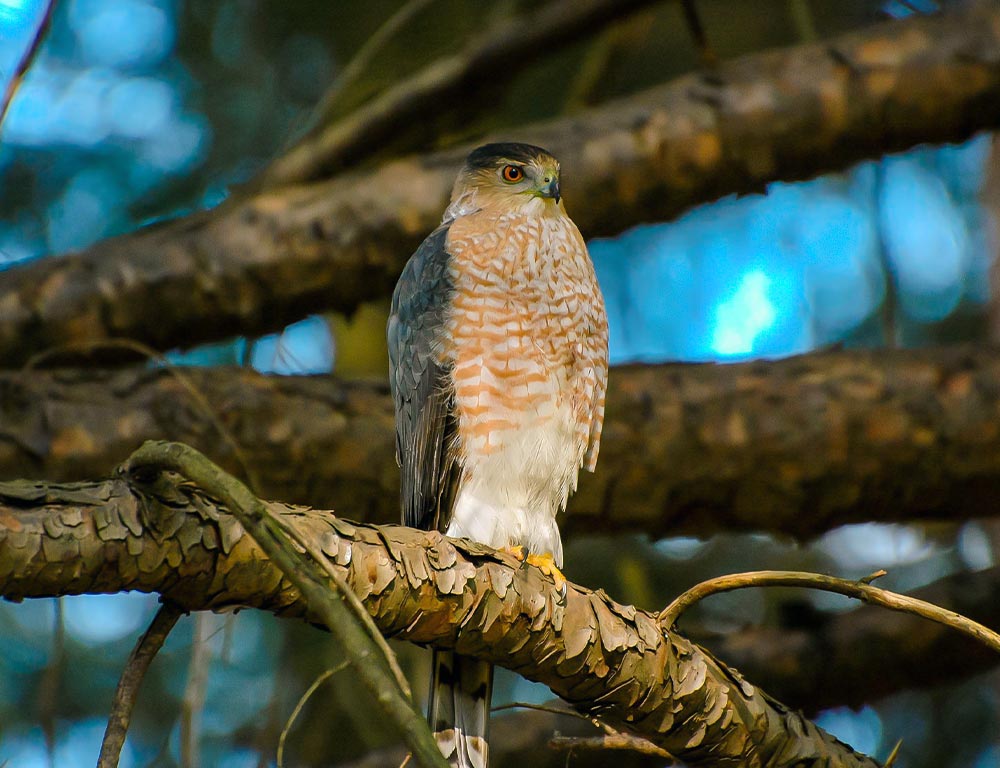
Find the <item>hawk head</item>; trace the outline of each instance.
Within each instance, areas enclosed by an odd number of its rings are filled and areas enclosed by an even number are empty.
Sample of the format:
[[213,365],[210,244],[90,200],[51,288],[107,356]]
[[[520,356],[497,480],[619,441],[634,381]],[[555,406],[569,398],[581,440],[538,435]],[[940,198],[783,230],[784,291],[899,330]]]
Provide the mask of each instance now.
[[559,176],[560,170],[559,162],[546,150],[533,145],[518,143],[492,143],[477,148],[468,156],[453,189],[449,211],[453,216],[488,207],[527,208],[543,213],[549,209],[562,211]]

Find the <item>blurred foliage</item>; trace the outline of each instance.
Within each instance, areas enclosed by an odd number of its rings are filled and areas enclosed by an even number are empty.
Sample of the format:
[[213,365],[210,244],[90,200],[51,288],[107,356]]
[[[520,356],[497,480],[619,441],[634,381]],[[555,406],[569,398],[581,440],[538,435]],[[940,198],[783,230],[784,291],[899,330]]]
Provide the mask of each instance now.
[[[430,0],[372,55],[371,63],[332,96],[328,92],[370,38],[404,3],[379,0],[269,2],[249,0],[62,0],[50,39],[21,90],[0,143],[0,266],[78,247],[153,219],[216,204],[295,138],[342,115],[437,57],[456,51],[476,31],[535,5],[525,1]],[[654,224],[591,245],[612,316],[614,359],[725,359],[792,354],[828,344],[915,344],[984,338],[990,253],[979,195],[991,157],[988,138],[956,148],[927,148],[804,184],[774,184],[767,194],[702,207],[669,224]],[[886,586],[908,589],[955,571],[993,566],[999,530],[990,523],[960,527],[857,527],[833,532],[808,546],[751,535],[650,542],[640,537],[575,539],[567,544],[567,576],[652,610],[698,580],[731,571],[782,566],[861,576],[880,566],[892,569]],[[0,760],[18,767],[49,766],[43,723],[55,727],[55,766],[92,765],[116,679],[127,652],[154,610],[153,598],[133,596],[65,598],[65,656],[54,659],[53,600],[0,605]],[[486,89],[474,103],[453,105],[406,135],[406,150],[456,143],[480,133],[572,111],[647,87],[694,68],[699,58],[677,3],[665,2],[534,63],[504,88]],[[231,768],[273,764],[277,736],[302,692],[318,674],[340,662],[326,635],[312,628],[246,611],[217,621],[201,745],[203,765]],[[996,673],[927,693],[906,692],[856,712],[834,709],[821,722],[859,747],[885,757],[898,737],[905,738],[900,766],[993,766],[1000,763]],[[194,364],[248,364],[279,374],[336,370],[345,375],[381,376],[384,366],[384,302],[367,306],[350,318],[307,318],[278,335],[175,352],[174,360]],[[934,10],[936,3],[863,0],[702,0],[698,3],[713,51],[725,59],[773,46],[833,36],[888,16]],[[349,673],[339,673],[317,690],[288,738],[288,765],[323,765],[356,757],[391,737]],[[178,759],[178,719],[192,636],[188,619],[171,636],[144,685],[122,766],[172,766]],[[736,632],[749,624],[780,623],[787,600],[806,601],[817,610],[845,610],[846,601],[825,595],[756,590],[715,597],[684,620],[716,632]],[[0,71],[9,74],[41,9],[36,1],[0,0]],[[548,692],[501,671],[495,701],[544,701]],[[425,652],[398,645],[402,664],[421,693],[429,666]],[[59,692],[49,703],[42,696],[46,673]]]

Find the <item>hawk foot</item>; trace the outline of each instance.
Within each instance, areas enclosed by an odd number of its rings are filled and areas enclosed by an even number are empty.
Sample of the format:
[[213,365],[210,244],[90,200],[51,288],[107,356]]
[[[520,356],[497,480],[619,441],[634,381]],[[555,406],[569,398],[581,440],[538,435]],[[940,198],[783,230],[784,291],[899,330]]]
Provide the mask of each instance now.
[[513,546],[508,545],[499,548],[500,552],[511,555],[521,562],[524,562],[526,558],[526,554],[524,546],[519,545]]
[[525,559],[526,562],[537,567],[544,573],[552,578],[557,589],[561,592],[565,590],[567,580],[555,564],[553,555],[547,552],[542,554],[529,554]]

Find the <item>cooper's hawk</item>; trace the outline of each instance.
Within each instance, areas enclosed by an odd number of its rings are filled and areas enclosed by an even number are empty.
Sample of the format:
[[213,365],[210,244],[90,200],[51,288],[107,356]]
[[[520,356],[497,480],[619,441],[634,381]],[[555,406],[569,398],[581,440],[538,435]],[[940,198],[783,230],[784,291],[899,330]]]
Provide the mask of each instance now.
[[[593,471],[598,455],[607,380],[608,331],[604,303],[584,241],[561,202],[558,161],[545,150],[527,144],[503,143],[484,145],[471,153],[458,177],[442,223],[409,259],[394,292],[387,332],[391,383],[396,415],[397,457],[402,469],[401,503],[403,523],[524,553],[561,582],[562,545],[555,519],[576,487],[579,467]],[[435,652],[429,718],[442,750],[453,766],[484,768],[487,762],[487,729],[492,673],[491,665],[447,652]]]

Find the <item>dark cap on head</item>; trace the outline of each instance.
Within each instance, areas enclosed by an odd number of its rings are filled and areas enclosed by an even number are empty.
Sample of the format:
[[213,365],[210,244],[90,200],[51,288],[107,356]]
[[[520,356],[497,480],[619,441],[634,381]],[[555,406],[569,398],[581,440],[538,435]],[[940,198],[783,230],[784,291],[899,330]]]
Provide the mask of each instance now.
[[528,163],[546,158],[552,158],[551,153],[540,147],[524,143],[508,142],[502,142],[483,145],[472,151],[466,159],[466,167],[470,170],[478,170],[490,168],[496,165],[498,161],[504,160],[522,163]]

